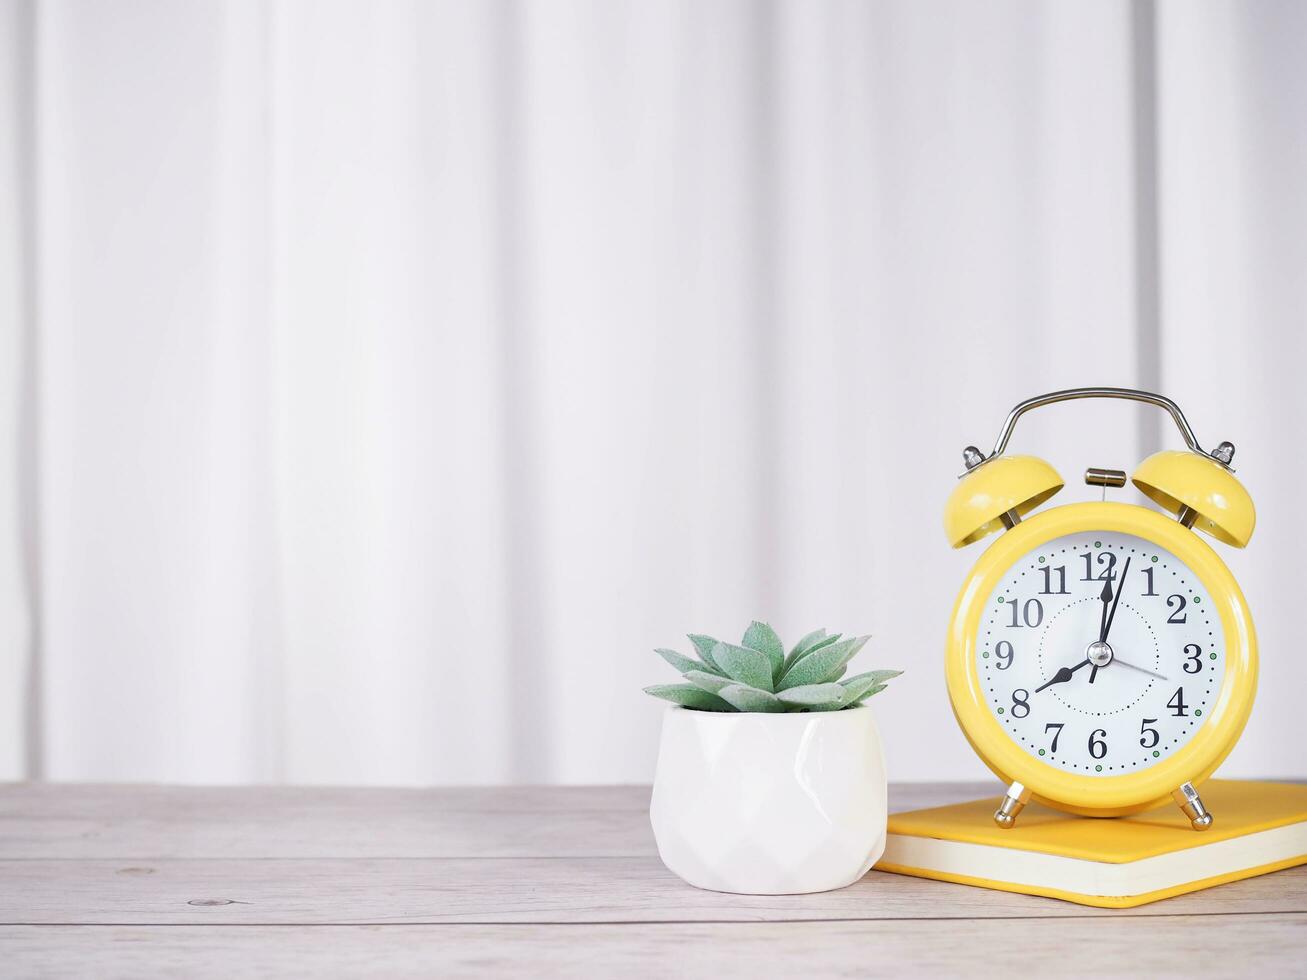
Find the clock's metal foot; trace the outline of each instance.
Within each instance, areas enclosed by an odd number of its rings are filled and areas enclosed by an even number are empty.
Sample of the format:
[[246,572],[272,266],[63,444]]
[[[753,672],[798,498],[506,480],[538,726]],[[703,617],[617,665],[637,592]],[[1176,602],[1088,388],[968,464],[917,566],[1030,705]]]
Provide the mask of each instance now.
[[1007,789],[1005,797],[994,815],[995,822],[1001,829],[1011,829],[1015,822],[1016,818],[1030,800],[1031,791],[1019,782],[1013,782]]
[[1197,791],[1190,782],[1186,782],[1174,791],[1172,796],[1183,812],[1189,819],[1194,830],[1205,831],[1212,827],[1213,817],[1206,809]]

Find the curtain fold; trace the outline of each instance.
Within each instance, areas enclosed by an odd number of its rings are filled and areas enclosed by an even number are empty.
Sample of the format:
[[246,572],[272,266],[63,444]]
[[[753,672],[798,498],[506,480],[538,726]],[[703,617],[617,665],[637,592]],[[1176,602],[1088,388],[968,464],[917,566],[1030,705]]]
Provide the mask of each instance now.
[[[6,2],[0,22],[0,211],[25,218],[0,224],[0,648],[0,775],[93,780],[358,783],[647,781],[660,717],[639,687],[667,679],[652,647],[683,645],[687,630],[732,636],[761,617],[792,638],[817,626],[873,633],[866,661],[909,671],[878,706],[894,779],[958,779],[984,774],[951,718],[942,681],[942,637],[956,589],[979,550],[948,551],[939,514],[968,442],[987,446],[1011,404],[1035,392],[1082,384],[1157,385],[1184,405],[1204,441],[1235,440],[1266,521],[1247,554],[1233,556],[1267,644],[1262,705],[1230,770],[1246,775],[1301,775],[1301,760],[1274,736],[1307,669],[1277,656],[1291,634],[1294,457],[1286,448],[1303,412],[1291,378],[1304,228],[1301,13],[1278,3],[1161,5],[1147,22],[1129,3],[558,2]],[[1069,483],[1060,501],[1094,496],[1076,478],[1087,464],[1131,469],[1163,431],[1127,405],[1059,407],[1022,422],[1018,448],[1051,457]]]
[[40,677],[33,653],[39,638],[38,623],[32,613],[36,604],[35,503],[34,429],[32,371],[33,295],[29,246],[33,232],[31,139],[33,121],[31,64],[32,10],[27,3],[0,4],[0,168],[0,333],[0,778],[14,778],[40,769],[40,745],[37,737]]
[[1307,423],[1299,366],[1307,359],[1303,312],[1307,309],[1307,185],[1307,68],[1301,56],[1307,33],[1307,8],[1289,3],[1209,4],[1203,18],[1192,18],[1186,5],[1169,1],[1159,6],[1158,40],[1161,280],[1163,386],[1190,411],[1190,420],[1206,441],[1236,443],[1235,468],[1258,506],[1258,533],[1246,551],[1221,552],[1248,596],[1262,649],[1261,683],[1252,719],[1222,772],[1302,777],[1301,752],[1286,735],[1299,712],[1298,694],[1307,684],[1307,665],[1298,653],[1299,561],[1307,540],[1298,505],[1307,477],[1307,463],[1295,446]]

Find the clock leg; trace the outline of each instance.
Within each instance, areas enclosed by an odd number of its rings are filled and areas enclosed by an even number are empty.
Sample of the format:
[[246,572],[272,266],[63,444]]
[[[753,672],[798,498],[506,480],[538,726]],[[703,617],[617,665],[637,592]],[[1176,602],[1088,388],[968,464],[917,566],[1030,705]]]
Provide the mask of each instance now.
[[1031,791],[1019,782],[1013,782],[1008,788],[1005,796],[994,815],[995,822],[1001,829],[1011,829],[1015,822],[1016,818],[1028,802],[1031,796]]
[[1197,831],[1206,831],[1212,825],[1213,817],[1206,809],[1198,793],[1191,783],[1186,782],[1173,792],[1173,798],[1191,822],[1193,829]]

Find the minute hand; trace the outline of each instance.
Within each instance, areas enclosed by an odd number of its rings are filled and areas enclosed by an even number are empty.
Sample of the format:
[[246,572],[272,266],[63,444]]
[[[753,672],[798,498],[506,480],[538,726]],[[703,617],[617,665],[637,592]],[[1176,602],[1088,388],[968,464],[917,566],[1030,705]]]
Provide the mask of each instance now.
[[1110,580],[1105,580],[1103,589],[1099,597],[1102,604],[1100,620],[1100,634],[1099,638],[1101,642],[1106,634],[1108,615],[1113,599],[1113,595],[1112,584]]
[[1122,571],[1120,579],[1117,584],[1116,592],[1111,609],[1103,626],[1100,638],[1101,643],[1106,641],[1114,620],[1130,565],[1131,558],[1127,558]]

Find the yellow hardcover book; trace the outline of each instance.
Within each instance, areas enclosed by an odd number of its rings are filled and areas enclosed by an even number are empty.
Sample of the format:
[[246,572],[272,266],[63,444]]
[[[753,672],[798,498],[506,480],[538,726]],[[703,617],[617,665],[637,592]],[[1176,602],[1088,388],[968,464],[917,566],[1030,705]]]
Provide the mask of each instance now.
[[1000,797],[890,815],[886,851],[876,866],[878,870],[1059,899],[1098,907],[1125,908],[1307,863],[1307,785],[1213,780],[1202,785],[1202,798],[1215,819],[1208,832],[1195,832],[1177,807],[1170,806],[1132,816],[1106,819],[1074,816],[1033,804],[1024,809],[1015,828],[1003,831],[992,822]]

